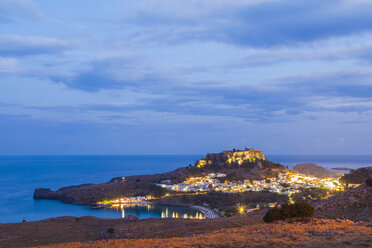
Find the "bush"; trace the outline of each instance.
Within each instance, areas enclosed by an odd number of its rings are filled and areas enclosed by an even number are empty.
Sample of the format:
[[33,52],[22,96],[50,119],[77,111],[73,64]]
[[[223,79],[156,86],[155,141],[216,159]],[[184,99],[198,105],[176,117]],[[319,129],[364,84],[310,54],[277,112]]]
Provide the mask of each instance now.
[[299,202],[301,203],[287,204],[283,204],[281,208],[276,207],[268,211],[263,218],[264,221],[268,223],[278,220],[286,220],[290,219],[292,221],[293,219],[297,220],[301,220],[305,219],[310,218],[313,216],[315,211],[313,206],[310,204],[306,202]]
[[271,209],[267,212],[263,218],[264,222],[265,222],[269,223],[274,221],[276,220],[280,220],[281,218],[281,212],[279,208],[275,207],[276,208]]
[[289,206],[290,212],[290,218],[311,218],[314,214],[315,211],[313,206],[310,204],[306,202],[299,202],[301,203],[296,203]]
[[115,230],[113,227],[111,227],[107,229],[107,233],[110,234],[114,234]]

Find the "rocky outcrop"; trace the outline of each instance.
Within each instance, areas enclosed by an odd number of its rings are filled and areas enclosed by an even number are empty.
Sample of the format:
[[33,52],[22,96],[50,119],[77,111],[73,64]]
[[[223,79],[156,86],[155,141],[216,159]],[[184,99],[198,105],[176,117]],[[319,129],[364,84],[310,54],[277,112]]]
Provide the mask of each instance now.
[[312,176],[320,178],[337,178],[343,175],[344,174],[340,173],[329,171],[320,166],[317,165],[312,163],[302,163],[304,164],[299,164],[293,167],[293,171],[294,170],[300,173],[310,176]]
[[241,165],[245,163],[251,163],[256,161],[257,160],[266,160],[266,158],[262,151],[253,149],[245,148],[245,150],[227,150],[220,153],[208,153],[206,157],[200,160],[197,160],[195,164],[198,168],[201,168],[207,165],[212,165],[221,166],[234,164],[239,165]]
[[[77,199],[74,197],[68,194],[69,190],[65,190],[68,188],[63,188],[57,191],[52,191],[48,188],[36,188],[34,192],[33,198],[36,199],[41,199],[58,200],[64,203],[73,204],[80,204],[78,205],[85,204],[90,204],[87,202],[82,202]],[[72,186],[72,188],[76,188],[79,186]]]

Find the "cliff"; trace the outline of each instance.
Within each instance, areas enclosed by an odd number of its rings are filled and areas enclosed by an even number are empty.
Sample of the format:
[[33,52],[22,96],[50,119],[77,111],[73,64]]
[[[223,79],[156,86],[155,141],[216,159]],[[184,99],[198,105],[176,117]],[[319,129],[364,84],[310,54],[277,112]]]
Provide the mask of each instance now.
[[266,160],[266,158],[262,151],[258,150],[251,149],[245,148],[245,150],[227,150],[220,153],[208,153],[206,157],[200,160],[196,160],[195,166],[201,168],[207,165],[214,165],[218,166],[231,165],[242,165],[244,164],[256,162],[256,160]]

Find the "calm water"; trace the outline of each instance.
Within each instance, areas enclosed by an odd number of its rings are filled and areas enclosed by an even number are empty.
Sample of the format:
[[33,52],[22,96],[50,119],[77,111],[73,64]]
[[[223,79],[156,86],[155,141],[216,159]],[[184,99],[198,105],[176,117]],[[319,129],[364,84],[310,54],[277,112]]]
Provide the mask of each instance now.
[[344,167],[348,168],[355,169],[362,167],[372,166],[372,155],[313,155],[267,155],[268,159],[275,162],[278,162],[291,168],[297,164],[302,163],[314,163],[323,167],[327,169],[331,170],[336,167]]
[[[146,174],[161,173],[194,163],[195,159],[200,159],[201,155],[127,155],[123,156],[0,156],[0,223],[18,222],[25,218],[30,221],[60,216],[80,216],[91,215],[106,218],[120,218],[123,213],[119,210],[93,210],[88,207],[63,204],[56,201],[40,200],[32,200],[33,190],[37,187],[43,187],[55,190],[61,187],[86,183],[103,183],[114,177]],[[269,159],[291,167],[296,164],[304,162],[314,162],[327,168],[340,167],[358,168],[372,165],[372,156],[320,156],[268,155]],[[125,209],[125,215],[133,214],[141,218],[161,217],[161,213],[165,211],[165,207],[158,206],[154,209],[149,209],[145,207],[137,207]],[[182,208],[168,208],[168,211],[191,214],[195,214],[194,210]]]

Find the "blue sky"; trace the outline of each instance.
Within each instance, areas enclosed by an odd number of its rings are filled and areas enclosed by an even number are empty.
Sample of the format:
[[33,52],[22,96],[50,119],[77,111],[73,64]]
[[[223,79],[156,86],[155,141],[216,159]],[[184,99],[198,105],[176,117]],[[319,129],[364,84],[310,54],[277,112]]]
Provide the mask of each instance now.
[[372,154],[372,1],[368,0],[232,0],[228,1],[216,0],[126,0],[67,0],[61,1],[39,0],[0,0],[0,155],[39,154],[200,154],[234,148],[253,147],[272,154]]

